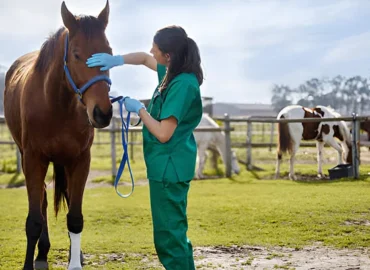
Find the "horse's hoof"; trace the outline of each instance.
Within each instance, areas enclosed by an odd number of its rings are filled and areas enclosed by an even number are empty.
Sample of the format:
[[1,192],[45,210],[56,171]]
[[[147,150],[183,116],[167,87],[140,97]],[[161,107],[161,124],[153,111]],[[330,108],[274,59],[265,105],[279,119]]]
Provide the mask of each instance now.
[[45,261],[36,260],[35,263],[35,269],[48,269],[48,263],[49,262]]

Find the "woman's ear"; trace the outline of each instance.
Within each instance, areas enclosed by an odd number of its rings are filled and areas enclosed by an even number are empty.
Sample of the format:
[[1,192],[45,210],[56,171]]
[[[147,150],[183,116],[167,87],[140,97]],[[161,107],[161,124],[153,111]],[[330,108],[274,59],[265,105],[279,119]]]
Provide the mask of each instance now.
[[167,52],[167,54],[165,54],[166,59],[169,64],[170,60],[170,56]]

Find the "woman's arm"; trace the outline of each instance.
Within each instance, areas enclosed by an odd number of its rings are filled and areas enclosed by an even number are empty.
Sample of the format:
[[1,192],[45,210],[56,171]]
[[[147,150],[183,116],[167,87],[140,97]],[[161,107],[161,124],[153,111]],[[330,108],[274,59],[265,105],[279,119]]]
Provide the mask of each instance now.
[[144,124],[148,129],[150,133],[154,135],[161,143],[165,143],[169,141],[171,138],[177,126],[177,120],[176,118],[172,116],[168,118],[158,121],[156,120],[143,108],[139,110],[139,116]]
[[157,62],[154,57],[144,52],[134,52],[136,53],[131,53],[123,55],[112,55],[105,53],[100,53],[94,54],[89,58],[87,59],[86,64],[91,68],[99,66],[101,71],[105,71],[110,69],[116,66],[120,66],[125,64],[138,65],[144,65],[153,70],[153,71],[157,71]]
[[150,54],[143,52],[134,52],[136,53],[131,53],[123,55],[122,55],[125,64],[138,65],[144,65],[153,70],[153,71],[157,71],[157,62],[154,57],[153,58]]

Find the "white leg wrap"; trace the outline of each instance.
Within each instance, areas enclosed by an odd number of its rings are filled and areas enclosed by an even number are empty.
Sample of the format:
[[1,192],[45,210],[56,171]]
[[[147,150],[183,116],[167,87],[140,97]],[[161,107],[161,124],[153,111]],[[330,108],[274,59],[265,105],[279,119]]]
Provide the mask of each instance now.
[[71,241],[71,256],[70,263],[68,269],[69,270],[73,270],[82,269],[82,266],[80,260],[81,240],[81,233],[76,234],[69,232],[70,237]]

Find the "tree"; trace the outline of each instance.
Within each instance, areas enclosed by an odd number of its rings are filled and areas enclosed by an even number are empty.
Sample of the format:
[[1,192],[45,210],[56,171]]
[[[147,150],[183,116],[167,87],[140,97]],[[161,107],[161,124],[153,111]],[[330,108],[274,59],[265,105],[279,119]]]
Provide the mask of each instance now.
[[271,102],[275,111],[278,112],[285,107],[291,104],[292,102],[292,93],[294,92],[292,89],[285,85],[274,85],[273,89],[272,90],[273,96],[272,94]]
[[296,101],[295,103],[306,107],[312,107],[319,105],[329,106],[333,108],[343,115],[351,115],[352,112],[356,112],[361,115],[370,114],[370,79],[364,78],[360,76],[355,76],[348,79],[340,75],[339,75],[331,79],[325,78],[321,79],[313,78],[299,85],[296,89],[292,89],[287,86],[281,85],[275,85],[272,90],[272,97],[271,102],[275,110],[279,110],[283,107],[292,103],[293,95]]

